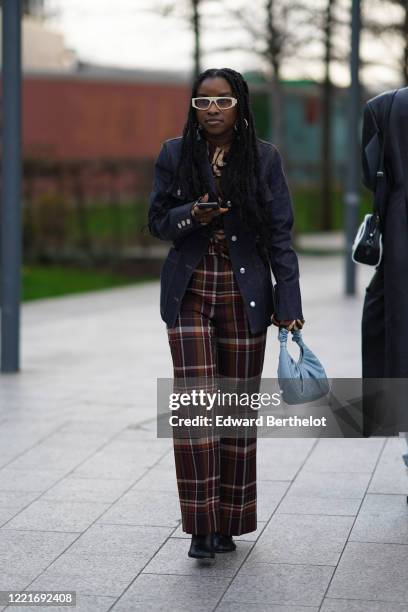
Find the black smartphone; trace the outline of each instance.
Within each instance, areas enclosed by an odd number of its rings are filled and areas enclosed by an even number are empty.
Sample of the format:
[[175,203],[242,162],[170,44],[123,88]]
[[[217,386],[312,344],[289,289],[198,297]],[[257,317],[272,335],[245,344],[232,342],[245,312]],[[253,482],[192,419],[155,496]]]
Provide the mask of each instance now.
[[219,208],[219,203],[215,201],[213,202],[197,202],[197,207],[202,210],[214,210]]

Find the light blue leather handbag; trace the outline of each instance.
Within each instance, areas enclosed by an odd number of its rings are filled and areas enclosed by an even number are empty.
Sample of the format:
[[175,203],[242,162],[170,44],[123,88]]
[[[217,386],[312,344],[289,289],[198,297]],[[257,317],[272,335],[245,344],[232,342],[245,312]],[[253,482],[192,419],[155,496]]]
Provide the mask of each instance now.
[[297,362],[292,358],[288,351],[287,346],[288,330],[282,328],[279,332],[280,350],[278,370],[278,378],[283,399],[286,404],[301,404],[314,401],[328,394],[330,390],[330,386],[324,368],[318,359],[310,349],[304,344],[301,331],[292,331],[292,339],[298,346],[300,350],[300,355]]

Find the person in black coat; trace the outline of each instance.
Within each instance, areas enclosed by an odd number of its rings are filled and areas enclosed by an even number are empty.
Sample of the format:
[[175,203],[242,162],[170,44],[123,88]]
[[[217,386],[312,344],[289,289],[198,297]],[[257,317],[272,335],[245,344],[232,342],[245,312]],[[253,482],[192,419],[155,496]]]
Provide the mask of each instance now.
[[[259,380],[262,371],[267,328],[271,323],[290,329],[300,329],[303,325],[298,263],[291,241],[293,218],[292,205],[280,154],[274,145],[257,138],[249,100],[248,86],[240,73],[228,68],[208,70],[199,75],[193,86],[188,116],[182,137],[169,139],[163,143],[155,165],[155,175],[148,216],[149,229],[153,236],[172,243],[161,273],[160,314],[166,325],[173,362],[175,380],[181,387],[193,377],[201,377],[211,389],[218,379]],[[173,439],[183,531],[192,534],[189,556],[195,558],[213,558],[216,552],[232,552],[236,546],[231,537],[256,530],[256,436],[213,439],[204,434],[198,441]],[[210,202],[217,204],[213,211],[199,206]],[[271,278],[271,268],[276,281],[274,291]]]
[[[408,431],[408,404],[406,384],[403,379],[408,379],[408,86],[397,91],[393,99],[387,128],[386,123],[387,113],[394,91],[386,91],[369,100],[364,107],[362,138],[362,154],[363,182],[371,191],[375,192],[381,145],[386,128],[385,151],[385,175],[387,183],[387,194],[380,214],[383,245],[383,256],[366,291],[362,321],[362,364],[363,378],[368,380],[365,389],[364,406],[365,434],[395,435]],[[375,382],[381,379],[393,380],[383,388],[386,392],[381,400],[380,386]]]

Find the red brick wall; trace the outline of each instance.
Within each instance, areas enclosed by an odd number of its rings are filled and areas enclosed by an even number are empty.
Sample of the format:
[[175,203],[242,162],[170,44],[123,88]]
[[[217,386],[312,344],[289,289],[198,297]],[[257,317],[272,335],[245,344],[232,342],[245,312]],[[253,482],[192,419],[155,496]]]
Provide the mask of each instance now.
[[24,76],[23,85],[23,149],[25,157],[56,159],[132,158],[136,160],[151,159],[157,156],[162,140],[181,135],[187,114],[190,89],[188,85],[126,82],[45,77]]

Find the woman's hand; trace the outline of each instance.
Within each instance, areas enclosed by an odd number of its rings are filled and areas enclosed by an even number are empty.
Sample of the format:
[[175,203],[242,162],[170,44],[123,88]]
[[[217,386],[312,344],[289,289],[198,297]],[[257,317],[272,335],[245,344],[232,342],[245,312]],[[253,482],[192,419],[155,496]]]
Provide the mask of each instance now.
[[294,331],[301,330],[303,327],[305,321],[303,320],[298,319],[294,320],[277,320],[274,313],[271,318],[272,323],[277,326],[281,328],[283,327],[289,331]]
[[[196,202],[192,208],[192,215],[200,224],[205,225],[211,222],[213,218],[221,214],[228,212],[229,208],[223,208],[221,207],[214,210],[202,210],[198,207]],[[207,193],[198,199],[199,202],[209,202],[209,194]]]

